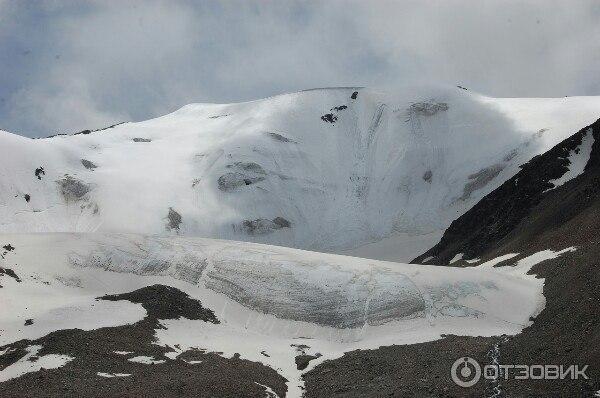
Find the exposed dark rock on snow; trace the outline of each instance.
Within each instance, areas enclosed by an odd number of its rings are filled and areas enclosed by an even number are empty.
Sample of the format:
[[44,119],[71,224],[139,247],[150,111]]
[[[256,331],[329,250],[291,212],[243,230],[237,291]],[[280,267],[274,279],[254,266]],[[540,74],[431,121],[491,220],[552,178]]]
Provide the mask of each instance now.
[[[73,136],[80,135],[87,135],[96,132],[98,132],[106,130],[111,129],[119,125],[126,123],[127,122],[120,122],[109,126],[97,129],[92,130],[88,129],[72,134]],[[62,136],[67,136],[71,134],[63,133],[58,133],[46,137],[42,137],[39,139],[47,139]]]
[[78,201],[84,199],[86,195],[90,192],[92,188],[90,184],[84,183],[84,182],[69,175],[65,175],[62,179],[56,181],[59,187],[61,193],[63,197],[67,201]]
[[169,211],[167,217],[168,221],[166,226],[168,230],[176,230],[178,231],[182,222],[182,218],[180,214],[171,207],[169,207]]
[[220,115],[217,115],[209,116],[209,119],[216,119],[218,118],[230,116],[229,114],[224,114]]
[[29,194],[25,194],[24,197],[24,198],[26,202],[30,202],[31,196]]
[[[237,355],[230,359],[222,357],[215,353],[206,353],[201,349],[194,349],[183,352],[175,359],[166,358],[165,353],[175,351],[170,347],[163,347],[155,344],[154,330],[162,327],[159,320],[184,317],[218,324],[217,318],[212,311],[177,289],[161,285],[153,285],[129,293],[100,297],[101,300],[128,300],[142,305],[148,312],[148,316],[135,324],[85,331],[77,329],[59,330],[37,340],[21,340],[0,349],[10,349],[0,357],[0,369],[17,361],[26,354],[25,348],[32,345],[42,345],[38,356],[53,354],[69,355],[73,359],[62,367],[55,369],[43,369],[37,372],[28,373],[0,384],[1,395],[9,397],[71,396],[102,397],[159,397],[170,396],[193,397],[263,397],[267,395],[266,385],[281,397],[287,392],[286,380],[274,370],[259,363],[241,359]],[[142,355],[165,361],[151,365],[127,360],[132,357]],[[125,377],[100,377],[98,373],[112,375],[117,373],[129,375]],[[124,355],[115,353],[115,351],[132,353]],[[190,359],[201,362],[189,363]]]
[[144,138],[136,137],[132,139],[134,143],[135,142],[140,143],[145,143],[150,142],[153,140],[146,138]]
[[83,166],[87,169],[92,170],[98,167],[91,161],[85,159],[81,159],[81,162]]
[[358,93],[358,91],[354,91],[351,96],[351,99],[357,99]]
[[460,200],[465,200],[470,197],[473,192],[482,188],[486,186],[490,182],[504,169],[504,165],[492,165],[481,170],[476,173],[469,175],[468,178],[470,181],[464,186],[463,194],[460,198]]
[[331,113],[327,113],[329,114],[325,114],[320,118],[325,122],[332,123],[332,124],[336,122],[337,120],[337,116],[336,116]]
[[232,168],[237,169],[241,171],[250,172],[258,174],[266,174],[266,173],[263,168],[259,164],[252,162],[236,162],[233,164],[225,166],[228,168]]
[[26,322],[25,320],[24,326],[29,326],[33,324],[33,322],[34,324],[33,319],[26,319]]
[[15,249],[10,243],[5,245],[4,244],[3,249],[7,252],[9,252],[15,250]]
[[[325,123],[326,122],[334,124],[338,119],[338,118],[335,114],[331,113],[328,113],[321,116],[321,121],[322,119]],[[330,109],[331,112],[338,112],[347,109],[347,105],[339,105],[341,106],[336,106]]]
[[46,175],[45,174],[44,168],[40,166],[39,168],[36,168],[34,173],[36,177],[40,180],[42,179],[42,175]]
[[109,126],[93,130],[91,131],[93,132],[97,132],[104,131],[110,129],[111,129],[122,124],[123,124],[127,122],[120,122]]
[[345,105],[341,105],[339,106],[338,106],[331,108],[331,111],[335,111],[337,112],[347,109],[347,106]]
[[17,274],[12,270],[13,269],[0,267],[0,276],[5,275],[14,279],[15,279],[16,282],[21,282],[21,280]]
[[276,133],[268,132],[270,133],[267,133],[271,138],[277,141],[284,142],[289,143],[287,142],[295,143],[297,143],[296,142],[280,134]]
[[423,178],[423,180],[429,183],[431,182],[432,175],[432,171],[431,170],[427,170],[424,174],[422,178]]
[[236,163],[228,165],[226,167],[237,171],[226,173],[219,177],[217,181],[218,187],[221,191],[230,192],[240,187],[253,184],[264,180],[267,173],[261,166],[253,162],[236,162]]
[[410,105],[409,112],[415,113],[419,115],[426,116],[432,116],[441,111],[447,111],[449,108],[448,104],[443,102],[437,102],[433,100],[428,101],[417,102]]
[[312,355],[302,354],[295,357],[295,362],[298,370],[303,370],[307,368],[309,364],[310,361],[318,358],[322,355]]
[[231,172],[220,176],[217,182],[219,190],[226,192],[231,192],[237,188],[255,183],[264,180],[265,178],[261,176],[251,176],[237,172]]
[[311,347],[305,344],[293,344],[290,346],[295,347],[298,354],[295,358],[295,363],[298,370],[302,370],[306,369],[311,361],[318,358],[322,356],[320,353],[312,354],[308,354],[307,351]]
[[277,217],[272,220],[264,219],[263,218],[252,220],[244,220],[242,223],[242,230],[250,235],[260,235],[270,233],[283,228],[289,228],[291,225],[289,221],[281,217]]
[[514,149],[512,150],[504,156],[503,161],[508,162],[512,160],[513,158],[517,156],[519,152],[518,149]]

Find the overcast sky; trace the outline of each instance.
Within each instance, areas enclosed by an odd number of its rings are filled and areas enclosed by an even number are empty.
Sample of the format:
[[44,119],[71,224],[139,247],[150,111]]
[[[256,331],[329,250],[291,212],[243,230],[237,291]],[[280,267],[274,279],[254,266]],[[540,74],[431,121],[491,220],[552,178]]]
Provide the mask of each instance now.
[[168,113],[190,102],[238,102],[306,88],[330,86],[372,86],[389,88],[408,82],[436,82],[462,85],[491,96],[539,96],[600,95],[600,1],[501,0],[379,1],[319,1],[315,2],[271,1],[101,1],[97,2],[0,0],[0,128],[28,136],[41,136],[103,127],[117,122],[142,120]]

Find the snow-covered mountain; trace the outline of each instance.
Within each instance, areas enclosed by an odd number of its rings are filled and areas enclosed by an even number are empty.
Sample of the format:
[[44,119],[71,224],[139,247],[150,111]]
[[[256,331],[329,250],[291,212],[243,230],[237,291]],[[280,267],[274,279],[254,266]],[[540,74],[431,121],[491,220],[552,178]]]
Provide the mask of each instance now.
[[[465,396],[465,391],[449,379],[449,370],[456,359],[470,355],[482,365],[510,357],[509,363],[590,363],[591,380],[549,384],[498,380],[477,384],[471,396],[499,396],[505,387],[515,396],[535,394],[565,396],[584,391],[587,397],[600,389],[600,356],[581,342],[599,341],[600,320],[597,265],[600,209],[600,120],[600,97],[541,99],[493,99],[456,88],[406,88],[390,94],[362,88],[334,88],[298,92],[247,103],[224,105],[193,104],[154,120],[35,140],[0,131],[0,309],[0,352],[0,396],[213,396],[230,397]],[[421,264],[405,264],[414,257]]]
[[191,104],[169,115],[143,122],[121,124],[105,130],[34,140],[0,131],[0,232],[125,232],[184,235],[250,241],[389,260],[409,261],[435,244],[449,223],[518,171],[519,165],[542,153],[597,117],[600,101],[596,96],[552,99],[493,99],[456,88],[401,88],[389,94],[361,88],[316,89],[245,103],[225,105]]

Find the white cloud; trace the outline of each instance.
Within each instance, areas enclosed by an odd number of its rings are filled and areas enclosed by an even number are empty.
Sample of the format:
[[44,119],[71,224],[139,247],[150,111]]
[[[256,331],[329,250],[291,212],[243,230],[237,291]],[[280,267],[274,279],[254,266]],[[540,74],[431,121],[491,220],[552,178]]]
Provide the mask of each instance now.
[[35,135],[100,127],[122,120],[139,120],[159,115],[191,102],[226,102],[253,99],[281,92],[321,86],[352,85],[372,85],[390,87],[402,82],[420,80],[466,85],[475,90],[496,96],[556,96],[580,94],[600,94],[600,26],[596,22],[600,14],[600,6],[592,1],[454,1],[450,2],[396,1],[360,2],[356,1],[284,2],[265,3],[261,1],[195,2],[171,1],[74,3],[70,2],[16,3],[0,0],[0,14],[5,27],[0,27],[0,51],[6,52],[5,81],[0,76],[0,95],[7,100],[0,110],[3,127]]

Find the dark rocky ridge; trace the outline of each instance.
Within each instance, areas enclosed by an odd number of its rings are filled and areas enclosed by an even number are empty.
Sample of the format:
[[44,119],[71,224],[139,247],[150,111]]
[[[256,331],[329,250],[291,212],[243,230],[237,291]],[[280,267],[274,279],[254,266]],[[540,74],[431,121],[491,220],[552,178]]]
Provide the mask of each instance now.
[[[522,166],[519,172],[479,202],[461,217],[451,223],[438,244],[412,261],[420,264],[425,258],[434,257],[427,262],[434,264],[447,264],[458,253],[464,253],[464,258],[473,258],[490,249],[501,244],[523,219],[531,213],[533,208],[545,198],[555,196],[557,190],[545,191],[555,186],[548,181],[560,178],[568,170],[569,164],[568,156],[570,151],[575,150],[581,143],[584,135],[591,127],[594,137],[594,142],[590,159],[585,169],[587,173],[597,173],[600,165],[600,119],[557,145],[547,152],[534,158]],[[558,226],[565,221],[565,214],[558,214],[554,221],[548,220],[554,226]],[[573,180],[564,184],[570,186],[577,183]],[[570,209],[569,212],[575,214],[579,209]]]

